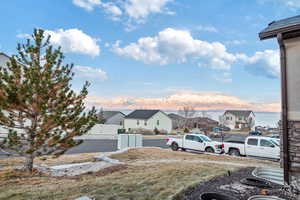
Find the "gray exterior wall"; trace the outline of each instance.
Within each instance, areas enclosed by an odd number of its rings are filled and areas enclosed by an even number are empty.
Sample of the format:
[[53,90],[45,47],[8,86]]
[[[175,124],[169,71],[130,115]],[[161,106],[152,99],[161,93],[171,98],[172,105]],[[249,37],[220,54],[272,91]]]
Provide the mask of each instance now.
[[106,120],[105,124],[110,124],[119,125],[123,126],[123,122],[125,115],[121,114],[123,113],[119,113],[115,115]]

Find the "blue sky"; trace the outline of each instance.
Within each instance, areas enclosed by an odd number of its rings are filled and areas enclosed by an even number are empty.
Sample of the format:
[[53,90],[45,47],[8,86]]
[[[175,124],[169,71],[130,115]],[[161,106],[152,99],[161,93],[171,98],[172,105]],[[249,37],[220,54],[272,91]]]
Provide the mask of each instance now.
[[300,9],[300,0],[212,0],[208,1],[190,0],[47,0],[40,1],[36,0],[11,0],[2,2],[0,16],[2,20],[2,29],[0,33],[0,52],[14,55],[17,42],[24,42],[26,37],[31,34],[34,28],[41,28],[51,35],[53,45],[62,47],[66,56],[66,62],[74,63],[76,76],[73,82],[74,89],[79,90],[84,81],[88,80],[92,83],[87,101],[88,105],[94,105],[108,109],[127,109],[144,108],[175,109],[185,104],[190,104],[201,110],[243,109],[252,109],[258,111],[279,111],[280,93],[279,64],[277,40],[259,41],[258,33],[272,21],[296,15]]

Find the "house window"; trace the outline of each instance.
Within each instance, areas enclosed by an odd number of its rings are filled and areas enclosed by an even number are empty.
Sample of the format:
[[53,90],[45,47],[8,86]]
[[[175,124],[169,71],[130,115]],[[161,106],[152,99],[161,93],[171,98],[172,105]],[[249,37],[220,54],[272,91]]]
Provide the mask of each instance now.
[[230,117],[226,117],[226,120],[230,120]]
[[239,116],[239,120],[242,120],[244,118],[240,117]]
[[137,125],[139,125],[139,120],[137,120]]
[[157,120],[157,124],[159,127],[159,120]]
[[147,121],[145,121],[144,124],[144,126],[147,126]]

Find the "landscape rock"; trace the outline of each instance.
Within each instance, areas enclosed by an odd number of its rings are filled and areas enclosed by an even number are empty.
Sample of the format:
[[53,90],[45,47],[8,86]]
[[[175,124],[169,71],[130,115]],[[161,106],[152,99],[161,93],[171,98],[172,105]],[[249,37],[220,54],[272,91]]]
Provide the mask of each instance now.
[[96,172],[105,168],[110,167],[116,165],[111,163],[101,161],[103,162],[91,162],[79,163],[63,165],[53,166],[49,167],[50,172],[52,176],[74,176],[91,172]]

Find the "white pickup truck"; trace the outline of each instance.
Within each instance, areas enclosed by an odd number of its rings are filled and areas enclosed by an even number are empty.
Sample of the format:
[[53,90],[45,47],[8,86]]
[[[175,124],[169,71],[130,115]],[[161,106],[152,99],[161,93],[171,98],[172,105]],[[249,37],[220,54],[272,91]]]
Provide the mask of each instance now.
[[171,138],[167,139],[167,145],[170,146],[173,151],[177,151],[178,149],[182,149],[183,151],[188,150],[203,151],[211,153],[221,153],[223,152],[222,147],[222,143],[213,141],[208,137],[202,134],[188,134],[181,138]]
[[237,156],[243,156],[258,157],[269,158],[279,160],[280,158],[280,147],[278,143],[275,139],[269,137],[257,136],[248,136],[244,142],[240,141],[231,141],[229,140],[223,143],[224,152],[230,155]]

